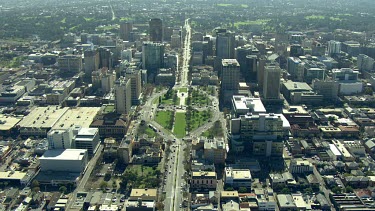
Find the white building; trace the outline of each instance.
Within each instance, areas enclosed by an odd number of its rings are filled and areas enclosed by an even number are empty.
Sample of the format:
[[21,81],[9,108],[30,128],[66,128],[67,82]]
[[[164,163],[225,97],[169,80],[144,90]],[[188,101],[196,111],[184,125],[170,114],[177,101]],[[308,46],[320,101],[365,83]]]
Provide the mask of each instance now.
[[97,128],[80,128],[78,131],[78,132],[74,139],[74,144],[76,149],[87,149],[89,155],[91,155],[95,154],[97,149],[98,149],[100,142],[99,129]]
[[131,107],[131,82],[129,79],[122,77],[116,81],[115,88],[115,102],[116,112],[119,114],[129,114]]
[[260,98],[252,98],[238,95],[234,95],[232,98],[232,102],[234,113],[235,111],[236,116],[243,115],[244,115],[248,113],[258,114],[262,113],[266,113],[266,110]]
[[48,148],[52,150],[53,149],[68,149],[72,148],[73,144],[72,142],[74,137],[72,128],[69,128],[65,129],[53,129],[48,132],[47,136],[48,144]]
[[234,169],[231,167],[226,167],[225,170],[225,184],[229,185],[236,188],[243,187],[250,188],[251,186],[252,178],[251,173],[249,169]]
[[363,86],[362,82],[359,82],[358,79],[359,72],[354,70],[350,68],[343,68],[339,69],[334,69],[333,72],[333,80],[339,82],[340,86],[339,90],[340,94],[347,95],[355,94],[360,93],[363,91]]
[[55,172],[67,172],[82,173],[86,167],[88,161],[88,157],[87,150],[77,149],[58,149],[54,150],[49,150],[44,153],[42,157],[39,158],[40,162],[41,170],[42,172],[46,172],[50,171]]
[[341,42],[332,40],[328,42],[328,50],[327,52],[329,56],[334,55],[332,54],[337,54],[341,52]]

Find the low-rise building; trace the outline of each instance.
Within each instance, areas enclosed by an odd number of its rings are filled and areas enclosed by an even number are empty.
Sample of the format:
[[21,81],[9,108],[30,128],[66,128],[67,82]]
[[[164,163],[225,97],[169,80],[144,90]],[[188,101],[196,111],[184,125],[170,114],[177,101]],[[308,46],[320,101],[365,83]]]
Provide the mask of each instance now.
[[287,194],[277,194],[277,199],[280,211],[292,211],[297,210],[297,207],[295,202],[292,196],[293,195]]
[[313,170],[313,165],[307,160],[297,159],[293,159],[290,164],[289,171],[293,174],[304,174],[311,173]]
[[217,183],[217,177],[216,172],[210,171],[200,171],[196,172],[192,172],[191,183],[191,188],[196,189],[216,189]]
[[250,170],[246,169],[234,169],[231,167],[226,167],[225,170],[225,184],[228,185],[229,185],[235,188],[245,187],[246,188],[251,188],[252,180],[252,178]]

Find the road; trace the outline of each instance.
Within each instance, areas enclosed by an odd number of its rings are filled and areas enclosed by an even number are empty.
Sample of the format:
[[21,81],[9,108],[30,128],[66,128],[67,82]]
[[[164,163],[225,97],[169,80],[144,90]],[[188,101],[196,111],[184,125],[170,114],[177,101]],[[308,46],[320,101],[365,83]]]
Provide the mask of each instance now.
[[76,198],[76,194],[79,192],[84,191],[86,190],[84,188],[94,168],[97,164],[98,159],[100,158],[102,153],[103,147],[103,145],[100,145],[95,155],[91,159],[87,165],[85,173],[79,182],[78,186],[76,188],[73,192],[72,195],[72,197],[69,201],[68,199],[67,209],[68,211],[71,207],[73,202],[75,202]]

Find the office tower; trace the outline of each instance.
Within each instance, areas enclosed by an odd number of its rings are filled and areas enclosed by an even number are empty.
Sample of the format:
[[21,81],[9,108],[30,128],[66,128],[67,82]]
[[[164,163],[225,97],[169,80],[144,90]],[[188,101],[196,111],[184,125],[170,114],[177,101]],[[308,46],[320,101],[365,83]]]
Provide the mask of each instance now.
[[257,67],[258,59],[256,55],[249,55],[247,56],[246,57],[246,67],[244,77],[246,82],[250,82],[258,80],[257,79]]
[[155,42],[162,42],[163,40],[163,24],[161,19],[157,18],[154,18],[149,21],[149,31],[150,41]]
[[264,78],[264,71],[267,59],[263,56],[262,55],[259,59],[257,69],[258,73],[257,71],[257,77],[258,87],[261,92],[263,90]]
[[234,33],[230,32],[227,32],[223,33],[218,33],[216,39],[216,56],[221,59],[232,59],[234,58],[235,38]]
[[141,95],[142,88],[141,79],[141,71],[139,70],[128,68],[125,73],[125,77],[130,79],[131,83],[131,101],[132,105],[139,105],[139,99]]
[[109,69],[106,70],[102,72],[101,81],[101,87],[104,93],[106,93],[110,92],[113,87],[116,80],[116,72],[111,70],[107,70]]
[[303,50],[301,46],[302,45],[296,44],[294,44],[290,46],[290,57],[298,57],[303,55]]
[[265,67],[264,78],[263,91],[263,95],[264,99],[279,99],[280,91],[280,77],[281,71],[280,67],[274,65],[270,65]]
[[339,89],[339,82],[330,80],[322,80],[314,79],[312,85],[313,89],[318,93],[316,94],[322,95],[324,100],[327,101],[336,101],[338,97]]
[[357,58],[357,66],[360,72],[361,71],[369,71],[374,70],[374,59],[364,54],[359,54]]
[[181,39],[180,35],[172,35],[171,38],[171,48],[180,48],[181,46]]
[[80,38],[81,36],[81,44],[87,44],[88,42],[88,34],[86,33],[81,33]]
[[237,91],[240,79],[240,65],[236,59],[222,59],[221,72],[221,90],[233,90]]
[[98,49],[99,55],[99,69],[105,67],[109,68],[108,69],[112,68],[112,54],[110,50],[106,48],[102,48],[102,47]]
[[328,42],[328,48],[327,52],[329,56],[334,56],[332,55],[339,54],[341,51],[341,42],[336,41],[332,40]]
[[49,131],[47,135],[48,145],[48,149],[68,149],[73,148],[73,140],[74,136],[72,128],[67,128],[69,129],[53,129]]
[[252,48],[248,46],[240,46],[242,47],[237,47],[235,50],[235,57],[240,65],[240,70],[243,76],[244,74],[245,76],[246,68],[247,68],[246,63],[246,56],[250,55],[252,51]]
[[125,41],[130,41],[130,33],[132,32],[133,28],[133,24],[128,22],[125,22],[120,24],[120,38]]
[[212,56],[214,55],[213,52],[214,54],[213,49],[213,44],[212,37],[210,36],[206,36],[202,39],[206,42],[207,42],[207,56]]
[[[240,153],[242,152],[256,155],[267,156],[281,156],[283,149],[283,144],[282,137],[288,133],[289,124],[285,118],[282,114],[264,113],[254,115],[255,114],[251,114],[241,115],[240,117],[232,119],[230,122],[230,130],[232,135],[231,140],[231,145],[234,152]],[[284,125],[284,120],[285,122],[285,128]]]
[[131,61],[133,56],[132,55],[132,50],[130,49],[125,50],[121,51],[121,59],[122,61],[125,60],[129,62]]
[[360,81],[358,81],[359,72],[354,70],[350,68],[342,68],[340,69],[335,69],[331,72],[333,72],[333,80],[338,82],[340,83],[340,87],[339,92],[341,95],[348,95],[360,93],[363,91],[363,83]]
[[171,36],[174,35],[180,35],[178,34],[174,34],[175,29],[174,31],[173,27],[163,27],[163,41],[170,42],[171,42]]
[[84,67],[85,75],[87,78],[91,78],[92,74],[92,72],[97,71],[99,68],[99,53],[95,50],[86,50],[84,53]]
[[156,75],[157,70],[158,68],[162,68],[164,63],[164,52],[165,48],[164,44],[158,43],[148,42],[144,42],[142,48],[142,69],[147,69],[148,75],[149,76],[153,74]]
[[299,58],[295,57],[289,57],[287,61],[287,70],[290,75],[292,80],[295,81],[303,81],[304,77],[304,64]]
[[83,66],[82,63],[82,57],[79,55],[63,55],[65,56],[60,56],[58,59],[58,64],[59,70],[63,73],[73,73],[73,74],[77,73],[81,71]]
[[120,114],[129,114],[131,107],[131,82],[128,78],[122,77],[121,77],[116,81],[115,86],[115,108],[117,113]]

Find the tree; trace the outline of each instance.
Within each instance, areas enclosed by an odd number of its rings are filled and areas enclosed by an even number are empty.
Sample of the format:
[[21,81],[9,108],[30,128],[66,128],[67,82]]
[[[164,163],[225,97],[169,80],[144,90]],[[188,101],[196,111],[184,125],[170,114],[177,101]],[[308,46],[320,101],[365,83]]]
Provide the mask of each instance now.
[[107,182],[103,181],[100,183],[100,188],[103,190],[107,188],[108,184]]
[[238,191],[240,193],[247,193],[247,188],[245,187],[240,187]]
[[345,188],[345,192],[348,193],[349,193],[353,192],[353,188],[350,186],[346,186]]
[[67,192],[67,187],[63,186],[60,186],[59,191],[60,192],[64,194],[68,193]]
[[225,191],[234,191],[234,188],[232,187],[227,187],[226,186]]
[[331,189],[333,193],[334,192],[336,194],[343,192],[342,191],[340,187],[336,186],[335,187]]
[[313,193],[313,189],[311,188],[305,188],[304,191],[304,193],[308,193],[309,194]]
[[286,187],[282,189],[281,192],[283,194],[289,194],[290,192],[289,188]]

